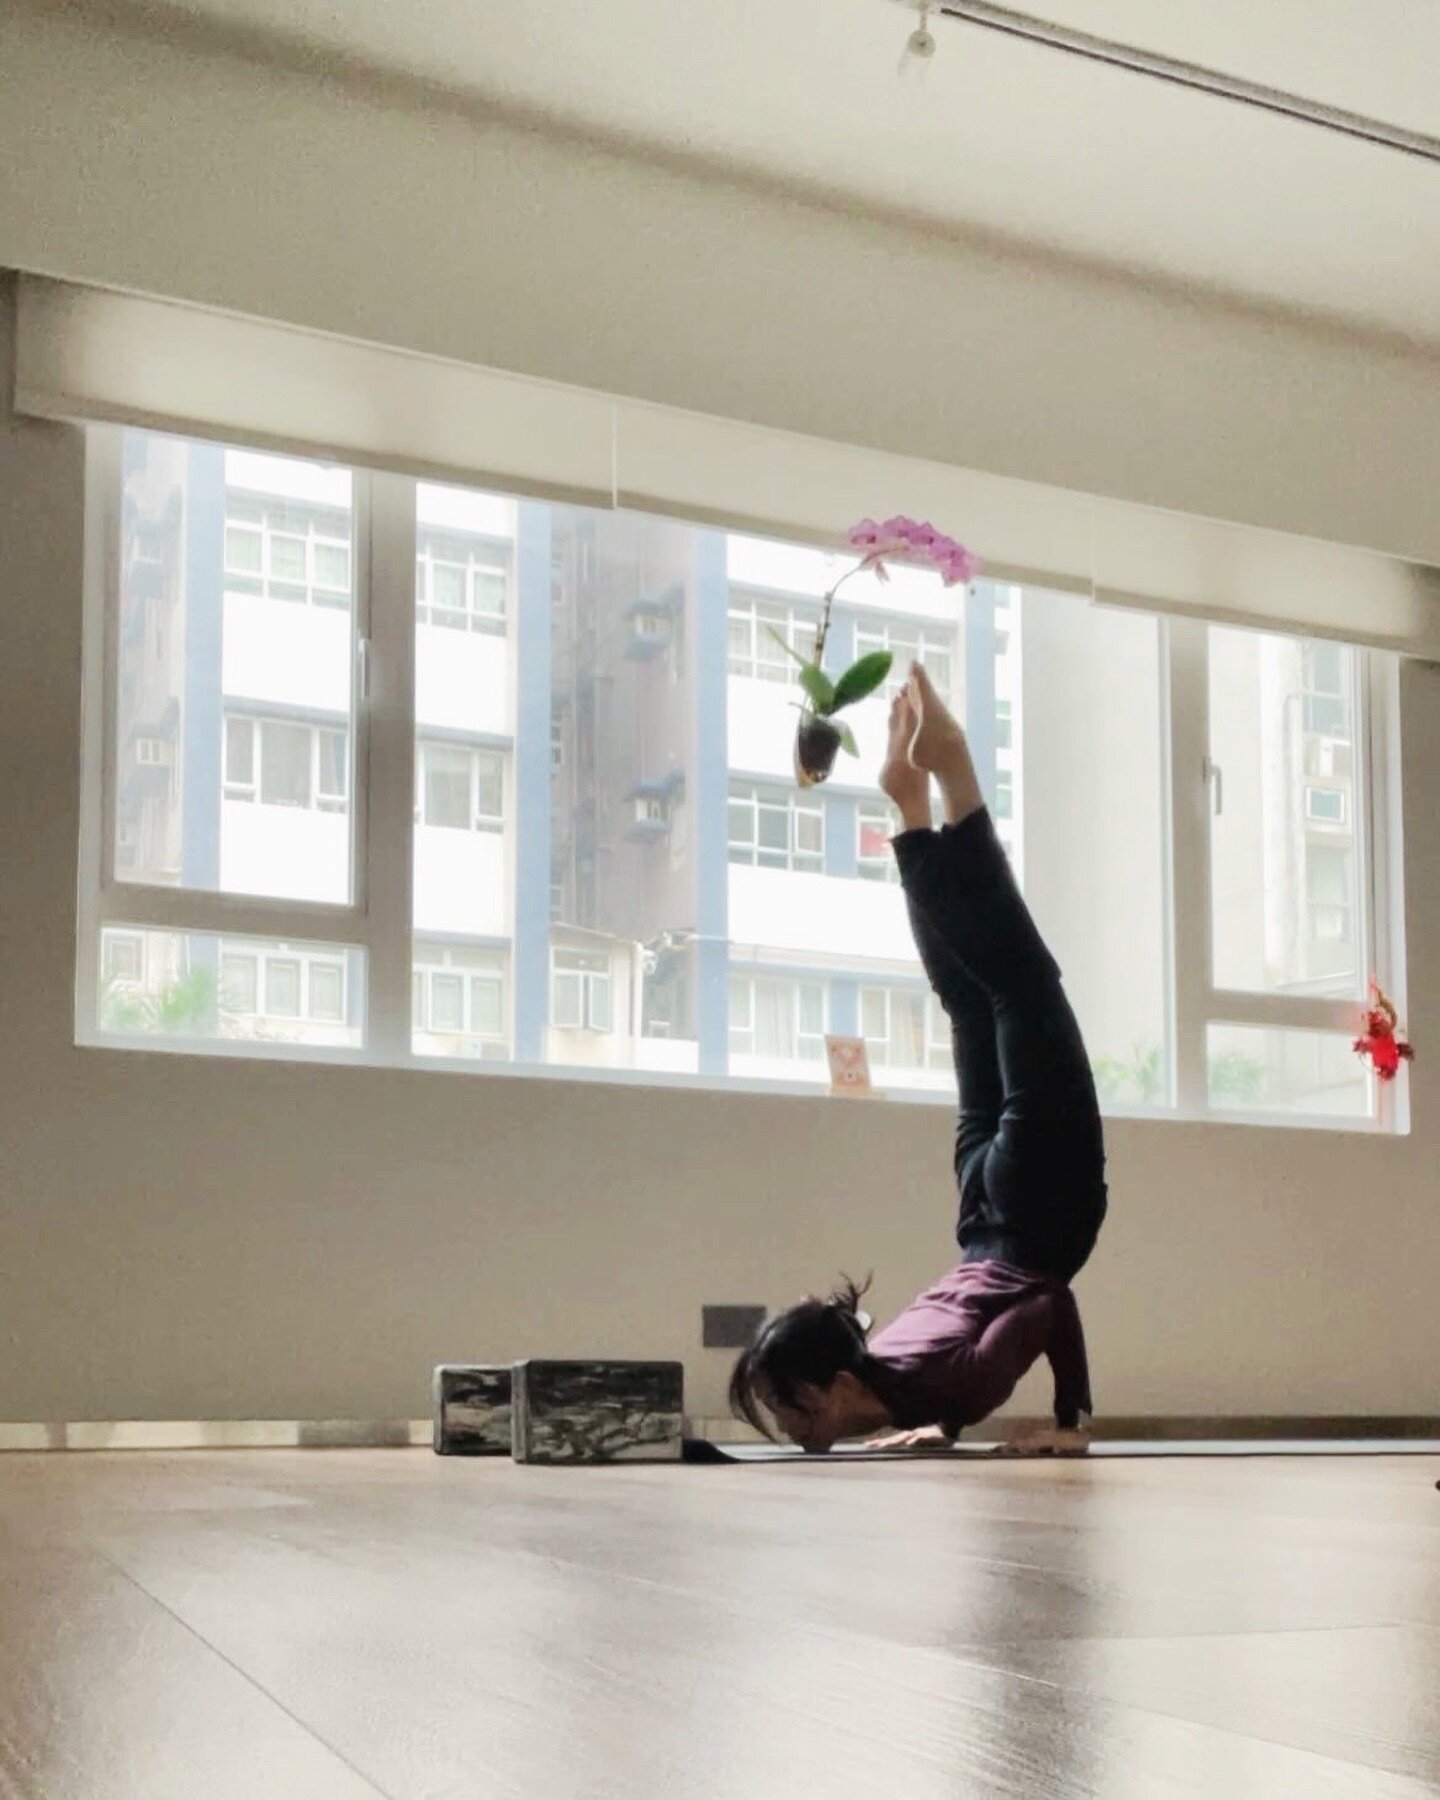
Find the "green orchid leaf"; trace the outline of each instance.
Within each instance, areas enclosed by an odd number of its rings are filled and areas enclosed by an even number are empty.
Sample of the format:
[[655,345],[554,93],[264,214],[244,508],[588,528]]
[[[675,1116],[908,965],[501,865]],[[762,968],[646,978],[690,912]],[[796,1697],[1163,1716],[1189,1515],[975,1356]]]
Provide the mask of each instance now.
[[783,650],[799,664],[802,669],[813,666],[807,658],[798,652],[783,634],[772,625],[768,625],[764,628]]
[[833,710],[838,710],[865,698],[881,686],[889,675],[894,660],[890,651],[875,651],[862,657],[843,673],[834,685]]
[[822,670],[812,663],[803,663],[798,680],[818,713],[825,716],[835,707],[837,690]]
[[859,757],[859,749],[852,729],[846,724],[837,726],[840,736],[841,745],[844,750],[853,757]]

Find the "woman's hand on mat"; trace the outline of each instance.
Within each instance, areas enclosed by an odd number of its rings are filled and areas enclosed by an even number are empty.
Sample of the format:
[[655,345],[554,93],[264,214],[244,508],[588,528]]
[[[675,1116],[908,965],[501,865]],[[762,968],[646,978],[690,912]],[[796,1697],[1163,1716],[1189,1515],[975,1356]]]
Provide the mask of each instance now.
[[1018,1433],[1007,1441],[995,1446],[995,1455],[1044,1455],[1075,1456],[1087,1453],[1091,1443],[1091,1431],[1083,1428],[1063,1428],[1057,1425],[1048,1425]]
[[865,1442],[865,1449],[884,1451],[951,1448],[954,1440],[939,1425],[888,1434]]

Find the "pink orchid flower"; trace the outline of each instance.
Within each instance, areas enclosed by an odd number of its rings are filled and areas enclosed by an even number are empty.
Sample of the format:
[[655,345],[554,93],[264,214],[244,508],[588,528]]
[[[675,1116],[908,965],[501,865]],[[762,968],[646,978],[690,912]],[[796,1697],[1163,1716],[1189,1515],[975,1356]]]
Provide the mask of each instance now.
[[847,535],[849,545],[862,556],[862,567],[871,568],[881,580],[889,579],[884,560],[893,559],[929,564],[939,572],[945,586],[970,582],[983,566],[980,558],[955,539],[939,532],[928,522],[919,522],[900,514],[878,524],[873,519],[864,519],[851,528]]

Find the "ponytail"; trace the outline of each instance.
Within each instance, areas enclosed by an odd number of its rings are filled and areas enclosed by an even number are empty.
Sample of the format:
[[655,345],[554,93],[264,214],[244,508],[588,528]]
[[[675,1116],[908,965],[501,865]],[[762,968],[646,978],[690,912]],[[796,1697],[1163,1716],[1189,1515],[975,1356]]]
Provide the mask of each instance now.
[[769,1438],[774,1435],[765,1407],[771,1400],[790,1407],[798,1404],[801,1387],[828,1389],[840,1373],[849,1372],[863,1378],[870,1362],[866,1341],[869,1321],[859,1308],[873,1277],[859,1285],[843,1274],[839,1285],[823,1300],[812,1296],[768,1320],[738,1360],[730,1380],[729,1397],[732,1414]]

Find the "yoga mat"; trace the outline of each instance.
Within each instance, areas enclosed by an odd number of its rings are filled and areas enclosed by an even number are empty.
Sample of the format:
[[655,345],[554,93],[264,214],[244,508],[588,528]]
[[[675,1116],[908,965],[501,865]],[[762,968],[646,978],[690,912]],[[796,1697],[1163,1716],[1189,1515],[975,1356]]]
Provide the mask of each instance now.
[[1057,1457],[1045,1452],[998,1456],[990,1443],[959,1444],[946,1449],[876,1450],[862,1445],[840,1445],[825,1455],[813,1455],[793,1446],[756,1443],[717,1444],[701,1439],[686,1439],[683,1460],[696,1463],[799,1463],[816,1467],[831,1467],[860,1462],[942,1462],[1084,1461],[1096,1458],[1189,1458],[1409,1456],[1440,1457],[1440,1440],[1415,1439],[1205,1440],[1096,1440],[1084,1456]]

